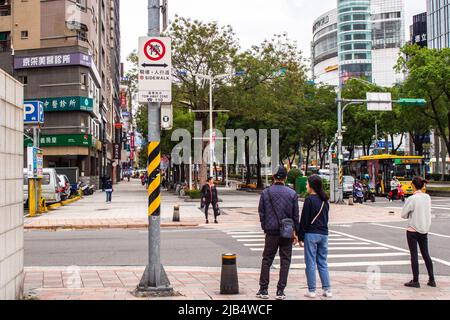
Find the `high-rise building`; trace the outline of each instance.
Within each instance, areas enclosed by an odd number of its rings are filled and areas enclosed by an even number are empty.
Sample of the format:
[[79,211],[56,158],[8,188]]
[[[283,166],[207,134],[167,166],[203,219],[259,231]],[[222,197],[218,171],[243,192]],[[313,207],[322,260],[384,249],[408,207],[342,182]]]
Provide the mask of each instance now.
[[420,14],[416,15],[413,16],[413,23],[410,30],[411,43],[419,45],[421,47],[426,47],[428,46],[427,37],[427,13],[425,12]]
[[404,0],[337,0],[338,7],[320,16],[314,23],[313,29],[312,56],[312,70],[316,82],[337,86],[339,82],[339,68],[341,73],[341,82],[351,77],[361,77],[382,86],[391,86],[396,83],[403,80],[403,74],[397,73],[394,69],[401,46],[405,43],[404,16]]
[[0,67],[11,74],[25,85],[25,100],[41,100],[45,107],[45,124],[41,131],[40,144],[44,151],[44,167],[78,167],[81,179],[91,183],[99,183],[99,177],[105,174],[115,178],[113,147],[115,142],[122,141],[121,133],[113,126],[121,120],[119,97],[120,73],[120,51],[119,0],[79,0],[75,1],[63,0],[46,1],[34,0],[23,1],[15,0],[0,0]]
[[449,48],[450,46],[450,0],[427,0],[428,29],[428,47],[436,49]]

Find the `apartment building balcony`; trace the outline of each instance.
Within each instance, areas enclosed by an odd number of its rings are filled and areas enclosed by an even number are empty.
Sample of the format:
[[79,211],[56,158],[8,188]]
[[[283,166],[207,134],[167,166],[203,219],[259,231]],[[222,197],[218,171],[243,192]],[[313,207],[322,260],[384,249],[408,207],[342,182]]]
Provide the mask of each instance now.
[[0,39],[0,53],[9,52],[11,51],[11,41],[9,40],[1,41]]

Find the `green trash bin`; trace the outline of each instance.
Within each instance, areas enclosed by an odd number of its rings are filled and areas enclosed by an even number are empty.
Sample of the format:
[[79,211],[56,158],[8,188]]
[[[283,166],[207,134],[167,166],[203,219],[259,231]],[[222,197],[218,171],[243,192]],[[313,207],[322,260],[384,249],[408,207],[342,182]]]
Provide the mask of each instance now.
[[306,193],[307,189],[307,177],[298,177],[296,180],[295,187],[297,194],[302,194]]

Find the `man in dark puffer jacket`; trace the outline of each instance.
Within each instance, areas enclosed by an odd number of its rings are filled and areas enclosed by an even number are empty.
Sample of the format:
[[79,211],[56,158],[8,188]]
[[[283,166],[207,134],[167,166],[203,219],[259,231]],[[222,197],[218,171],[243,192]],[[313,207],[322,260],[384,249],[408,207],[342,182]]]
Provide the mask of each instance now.
[[260,289],[257,294],[257,298],[268,299],[268,290],[270,275],[270,270],[276,254],[279,249],[280,257],[280,276],[277,288],[277,292],[276,299],[283,300],[286,298],[284,292],[287,282],[292,256],[292,249],[295,239],[284,239],[280,237],[280,221],[286,218],[291,218],[294,222],[296,231],[299,226],[299,212],[298,197],[295,191],[285,186],[285,182],[287,177],[287,171],[284,166],[280,166],[277,172],[274,176],[274,185],[264,190],[261,196],[259,207],[260,220],[262,229],[266,235],[261,271],[260,282]]

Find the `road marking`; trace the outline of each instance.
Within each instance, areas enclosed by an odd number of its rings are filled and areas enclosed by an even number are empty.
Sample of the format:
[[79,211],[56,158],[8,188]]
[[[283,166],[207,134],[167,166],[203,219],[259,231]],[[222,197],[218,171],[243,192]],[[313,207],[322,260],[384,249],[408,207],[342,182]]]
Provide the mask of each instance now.
[[434,206],[430,207],[433,209],[444,210],[450,210],[450,208],[448,207],[441,206],[443,207],[439,206]]
[[[351,243],[330,243],[329,245],[329,249],[331,249],[334,247],[331,245],[370,245],[369,243],[363,242],[355,242]],[[252,247],[265,246],[265,243],[257,243],[255,244],[244,244],[244,246],[248,247]]]
[[[371,225],[373,225],[383,227],[395,229],[407,230],[406,228],[402,227],[400,227],[388,225],[376,223],[371,223]],[[445,235],[434,233],[429,232],[428,234],[431,235],[446,238],[450,238],[450,236],[449,235]]]
[[[397,261],[368,261],[352,262],[332,263],[328,263],[328,267],[330,268],[345,267],[355,267],[378,266],[394,266],[409,265],[412,263],[408,260],[401,260]],[[291,269],[305,269],[307,265],[303,264],[291,264]],[[278,265],[274,265],[274,268],[278,269],[281,267]]]
[[[389,257],[408,256],[408,254],[399,252],[394,252],[396,253],[385,253],[355,254],[331,254],[327,255],[328,259],[349,258],[362,258]],[[304,258],[303,254],[298,256],[292,256],[292,259],[304,259]],[[274,259],[278,260],[281,258],[277,255]]]
[[[331,231],[335,234],[337,234],[358,240],[364,241],[377,245],[383,246],[383,247],[392,249],[403,252],[409,253],[409,250],[408,250],[394,246],[366,239],[341,232],[335,231]],[[450,266],[450,262],[437,258],[431,257],[433,261],[434,261],[438,262],[447,266]]]
[[231,232],[225,232],[229,235],[243,235],[250,234],[248,235],[253,234],[264,234],[260,231],[255,232],[243,231],[233,231]]
[[260,238],[264,239],[265,237],[265,235],[239,235],[235,236],[233,236],[231,237],[236,239],[237,238]]
[[[341,251],[366,250],[387,250],[389,249],[384,247],[380,247],[376,246],[378,247],[333,247],[335,248],[332,247],[327,250],[331,251]],[[251,251],[262,251],[265,249],[261,248],[250,248]],[[294,251],[302,251],[305,249],[301,248],[293,248]]]

